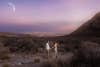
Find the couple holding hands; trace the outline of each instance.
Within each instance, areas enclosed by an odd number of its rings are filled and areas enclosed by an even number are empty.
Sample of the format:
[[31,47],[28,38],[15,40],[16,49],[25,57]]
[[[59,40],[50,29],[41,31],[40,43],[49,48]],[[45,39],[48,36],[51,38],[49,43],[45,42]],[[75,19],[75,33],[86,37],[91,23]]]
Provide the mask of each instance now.
[[50,47],[50,43],[49,40],[46,44],[46,48],[48,55],[49,58],[50,50],[53,49],[54,49],[55,55],[56,59],[57,58],[58,52],[58,43],[56,42],[54,43],[52,48]]

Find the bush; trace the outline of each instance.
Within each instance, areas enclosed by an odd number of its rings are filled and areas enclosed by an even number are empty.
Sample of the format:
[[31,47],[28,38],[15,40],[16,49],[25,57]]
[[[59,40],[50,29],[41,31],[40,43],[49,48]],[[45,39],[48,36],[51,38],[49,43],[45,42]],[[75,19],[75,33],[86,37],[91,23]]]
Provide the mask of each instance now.
[[2,60],[9,60],[10,58],[10,56],[6,55],[2,55],[0,58]]
[[39,58],[35,58],[34,61],[34,63],[39,63],[40,61],[40,59]]
[[77,53],[77,59],[72,63],[75,65],[77,66],[75,67],[80,66],[93,67],[99,67],[100,65],[100,61],[99,63],[100,57],[100,48],[99,44],[92,42],[83,42],[81,45],[81,46]]
[[57,67],[55,66],[56,64],[53,60],[52,62],[50,61],[44,61],[41,66],[42,67]]
[[9,48],[2,46],[0,48],[0,59],[2,60],[6,60],[10,59],[10,54],[9,56],[10,51],[9,53]]
[[10,67],[10,65],[6,63],[5,64],[4,63],[2,67]]

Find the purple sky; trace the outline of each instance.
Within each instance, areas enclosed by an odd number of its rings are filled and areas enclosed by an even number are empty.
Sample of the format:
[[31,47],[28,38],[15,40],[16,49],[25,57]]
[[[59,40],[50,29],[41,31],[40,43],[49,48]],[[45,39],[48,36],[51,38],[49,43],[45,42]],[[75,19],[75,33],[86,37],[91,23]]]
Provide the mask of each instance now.
[[0,0],[0,32],[26,32],[24,33],[29,32],[45,32],[62,33],[69,33],[75,30],[76,29],[82,24],[86,21],[90,19],[94,14],[100,11],[100,0]]

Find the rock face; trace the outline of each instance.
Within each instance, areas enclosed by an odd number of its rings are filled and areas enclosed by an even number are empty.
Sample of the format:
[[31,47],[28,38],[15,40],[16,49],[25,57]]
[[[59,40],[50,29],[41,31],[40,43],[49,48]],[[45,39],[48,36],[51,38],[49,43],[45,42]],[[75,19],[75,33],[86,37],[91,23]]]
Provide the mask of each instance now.
[[92,37],[90,36],[96,37],[100,37],[100,12],[98,13],[91,19],[81,26],[75,31],[70,35],[75,36],[83,36],[83,37],[85,36],[88,37],[86,36],[90,37],[88,36]]

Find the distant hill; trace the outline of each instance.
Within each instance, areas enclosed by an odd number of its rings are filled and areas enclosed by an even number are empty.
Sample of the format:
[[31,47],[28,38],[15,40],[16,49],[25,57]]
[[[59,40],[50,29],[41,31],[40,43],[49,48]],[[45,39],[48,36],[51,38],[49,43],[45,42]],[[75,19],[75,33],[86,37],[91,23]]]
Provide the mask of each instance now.
[[0,32],[0,37],[27,37],[31,35],[28,34],[16,33],[10,32]]
[[70,34],[70,36],[83,37],[100,37],[100,12],[98,13],[92,18],[91,19],[81,26],[75,31]]
[[57,33],[49,32],[28,32],[24,34],[28,34],[32,36],[43,37],[51,37],[60,36],[62,35],[58,33],[57,35]]

